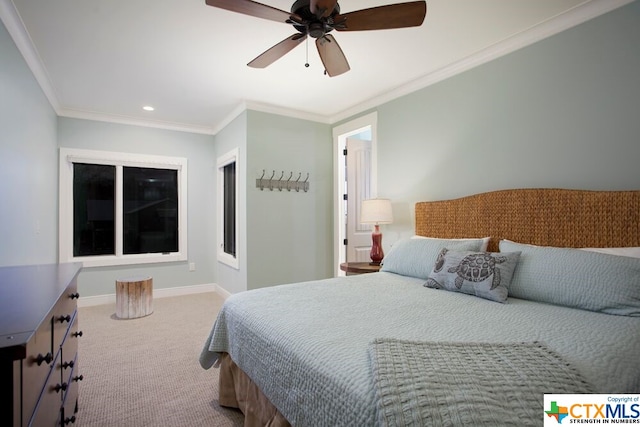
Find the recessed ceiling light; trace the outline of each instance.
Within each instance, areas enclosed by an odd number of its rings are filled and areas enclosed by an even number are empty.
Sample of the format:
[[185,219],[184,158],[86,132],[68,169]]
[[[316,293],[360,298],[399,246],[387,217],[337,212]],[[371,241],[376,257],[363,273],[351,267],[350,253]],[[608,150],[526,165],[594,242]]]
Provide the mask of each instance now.
[[154,111],[154,107],[150,106],[146,105],[148,106],[143,106],[143,110],[148,111]]

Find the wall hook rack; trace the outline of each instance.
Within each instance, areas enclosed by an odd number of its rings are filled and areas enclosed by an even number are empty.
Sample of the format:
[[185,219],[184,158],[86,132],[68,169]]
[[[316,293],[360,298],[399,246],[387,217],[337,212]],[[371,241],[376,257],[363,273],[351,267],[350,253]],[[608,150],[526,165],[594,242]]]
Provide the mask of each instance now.
[[275,178],[276,174],[276,170],[273,170],[270,178],[265,178],[266,170],[263,169],[261,177],[256,179],[256,188],[259,188],[262,192],[266,188],[272,191],[276,188],[279,192],[285,190],[290,191],[294,190],[297,192],[303,191],[308,193],[309,187],[309,173],[306,174],[305,180],[301,181],[302,176],[302,172],[299,173],[297,179],[293,180],[294,172],[290,172],[287,179],[285,176],[285,171],[281,171],[279,178]]

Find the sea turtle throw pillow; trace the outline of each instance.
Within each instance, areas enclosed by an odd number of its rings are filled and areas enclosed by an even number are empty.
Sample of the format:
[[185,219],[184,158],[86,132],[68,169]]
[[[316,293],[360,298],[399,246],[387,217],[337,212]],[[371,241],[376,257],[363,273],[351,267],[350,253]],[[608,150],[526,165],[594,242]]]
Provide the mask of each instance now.
[[443,289],[455,292],[460,292],[499,302],[505,302],[508,296],[508,289],[521,252],[498,253],[486,252],[457,251],[444,248],[439,254],[435,265],[424,286],[436,289]]

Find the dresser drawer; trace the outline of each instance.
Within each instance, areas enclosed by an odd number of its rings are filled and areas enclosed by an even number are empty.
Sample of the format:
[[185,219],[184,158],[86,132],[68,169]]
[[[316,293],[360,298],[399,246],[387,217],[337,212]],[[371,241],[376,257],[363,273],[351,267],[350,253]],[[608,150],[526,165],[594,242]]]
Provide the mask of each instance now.
[[78,334],[77,336],[78,329],[77,316],[74,316],[70,326],[68,335],[65,339],[61,348],[61,356],[60,361],[61,379],[63,383],[70,387],[74,375],[77,375],[77,361],[78,339]]
[[52,311],[53,323],[53,346],[54,350],[60,346],[66,335],[70,326],[76,311],[78,294],[77,291],[77,283],[73,282],[68,288],[55,305]]
[[[61,349],[62,347],[62,355],[61,362],[63,369],[68,369],[73,367],[75,358],[78,350],[78,341],[79,337],[78,332],[78,324],[77,311],[74,311],[67,333],[62,342]],[[63,371],[63,376],[66,375]]]
[[67,334],[63,342],[61,349],[61,365],[62,383],[67,386],[62,396],[62,422],[66,425],[72,425],[76,422],[77,403],[79,388],[78,382],[82,379],[79,371],[78,362],[78,340],[79,338],[77,309],[73,317]]
[[79,380],[80,382],[83,378],[79,371],[77,353],[74,362],[73,367],[64,372],[68,373],[68,377],[65,377],[65,382],[67,382],[68,386],[63,398],[62,415],[62,420],[65,425],[73,425],[76,420],[76,415],[78,408]]
[[42,323],[36,331],[32,339],[28,342],[26,347],[27,357],[21,361],[22,365],[22,420],[29,420],[33,412],[44,385],[53,367],[54,357],[59,352],[52,349],[52,318]]
[[[50,370],[49,376],[47,377],[41,394],[29,423],[27,425],[35,427],[46,426],[59,426],[62,414],[61,406],[63,389],[64,388],[61,383],[61,374],[60,369],[55,368]],[[54,366],[59,367],[60,350],[58,351],[54,360]],[[29,417],[23,419],[29,420]]]

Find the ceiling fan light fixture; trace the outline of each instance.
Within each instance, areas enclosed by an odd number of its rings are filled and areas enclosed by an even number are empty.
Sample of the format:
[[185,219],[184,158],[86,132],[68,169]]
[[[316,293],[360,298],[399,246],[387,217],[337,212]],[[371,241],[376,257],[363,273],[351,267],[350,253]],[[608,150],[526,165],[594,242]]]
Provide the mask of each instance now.
[[309,24],[308,31],[309,36],[316,39],[320,38],[324,36],[326,32],[324,25],[320,22],[317,22]]

